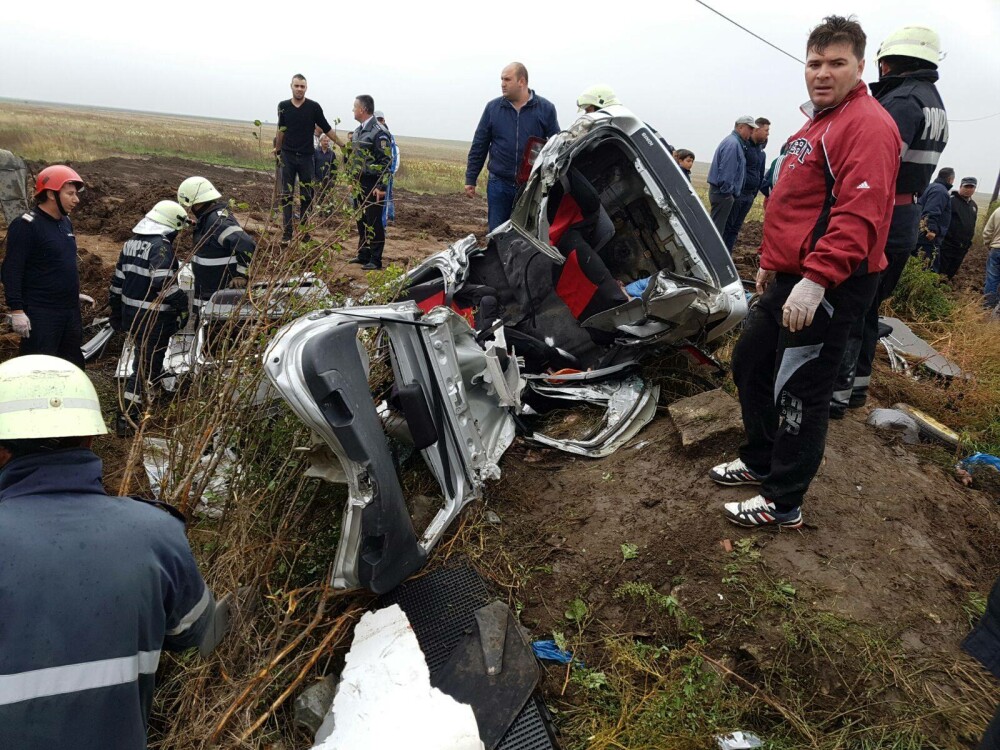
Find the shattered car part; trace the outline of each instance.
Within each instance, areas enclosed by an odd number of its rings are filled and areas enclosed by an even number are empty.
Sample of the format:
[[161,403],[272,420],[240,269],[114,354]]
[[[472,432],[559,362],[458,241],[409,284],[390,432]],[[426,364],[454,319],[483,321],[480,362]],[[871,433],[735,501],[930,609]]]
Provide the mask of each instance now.
[[[348,484],[348,496],[334,570],[334,586],[346,588],[362,585],[376,592],[387,591],[421,567],[428,553],[464,506],[480,496],[485,480],[499,477],[498,461],[515,436],[514,420],[506,404],[521,390],[516,361],[504,354],[505,366],[490,361],[500,356],[493,346],[483,350],[465,319],[447,308],[437,307],[426,315],[410,302],[376,307],[347,308],[311,314],[281,328],[265,354],[265,374],[299,417],[320,438],[329,452],[312,449],[313,473]],[[412,434],[421,434],[420,452],[442,490],[443,504],[419,538],[413,528],[393,460],[392,451],[369,386],[370,357],[358,335],[374,340],[380,332],[379,343],[388,349],[397,406]]]
[[896,318],[880,317],[879,322],[888,325],[892,332],[880,339],[890,354],[890,361],[896,371],[908,369],[904,357],[910,357],[936,376],[946,378],[967,377],[960,368],[941,354],[929,344],[919,337],[904,323]]
[[[422,566],[426,556],[464,506],[481,495],[483,482],[499,476],[499,460],[515,435],[515,416],[529,416],[554,404],[589,404],[605,410],[598,428],[578,439],[565,439],[535,431],[530,440],[581,456],[605,457],[629,441],[655,416],[659,388],[634,374],[647,353],[692,348],[718,340],[745,317],[748,301],[732,260],[701,201],[663,143],[649,127],[622,106],[583,116],[569,129],[551,138],[540,151],[510,219],[490,233],[485,248],[471,235],[457,241],[408,272],[397,304],[349,307],[309,314],[280,329],[267,350],[264,369],[271,383],[316,437],[305,447],[311,476],[348,485],[348,499],[335,563],[334,586],[364,586],[378,592],[390,589]],[[419,451],[441,488],[442,506],[424,531],[415,532],[394,462],[406,451]],[[630,298],[624,286],[643,281],[642,294]],[[712,365],[710,354],[695,358]]]
[[314,745],[314,750],[358,750],[364,748],[408,748],[414,750],[483,750],[475,717],[470,707],[457,701],[431,685],[429,668],[405,613],[395,604],[387,608],[365,613],[355,627],[352,645],[345,658],[345,666],[328,719],[320,728],[320,734],[333,729]]
[[606,406],[607,411],[599,428],[589,438],[576,440],[554,438],[537,432],[529,436],[532,441],[570,453],[596,458],[608,456],[636,436],[641,429],[655,417],[660,388],[633,376],[620,381],[582,386],[544,386],[533,382],[531,386],[534,391],[550,398],[588,403]]
[[[208,480],[194,511],[211,519],[220,517],[230,496],[230,485],[239,470],[237,454],[230,448],[218,444],[214,438],[209,447],[198,460],[198,467],[188,481],[194,486],[204,482],[208,472]],[[171,466],[172,450],[177,446],[172,446],[166,439],[146,436],[143,440],[143,464],[150,488],[156,499],[171,495],[178,481],[183,481],[182,477],[175,476]]]

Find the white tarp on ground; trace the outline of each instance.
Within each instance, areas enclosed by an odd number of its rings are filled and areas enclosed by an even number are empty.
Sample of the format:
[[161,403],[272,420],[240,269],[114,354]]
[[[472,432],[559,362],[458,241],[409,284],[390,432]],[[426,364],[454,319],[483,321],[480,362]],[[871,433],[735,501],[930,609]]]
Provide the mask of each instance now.
[[353,640],[330,713],[317,734],[317,740],[326,737],[314,746],[314,750],[384,750],[388,748],[405,748],[409,750],[484,750],[471,706],[458,702],[430,685],[430,676],[426,661],[407,618],[397,604],[386,608],[365,614],[355,628]]

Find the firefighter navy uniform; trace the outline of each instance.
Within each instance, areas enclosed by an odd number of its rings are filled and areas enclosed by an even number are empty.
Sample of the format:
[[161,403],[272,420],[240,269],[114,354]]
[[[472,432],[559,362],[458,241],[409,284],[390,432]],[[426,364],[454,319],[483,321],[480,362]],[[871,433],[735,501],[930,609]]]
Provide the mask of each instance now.
[[176,284],[178,265],[172,244],[177,232],[166,232],[162,234],[135,234],[123,246],[109,291],[112,327],[128,334],[133,344],[133,354],[124,394],[125,406],[134,416],[141,407],[145,382],[159,382],[163,372],[163,363],[169,339],[181,326],[181,322],[188,312],[188,296]]
[[230,212],[224,201],[218,201],[200,214],[194,229],[194,243],[195,251],[191,261],[194,278],[194,304],[196,312],[216,291],[230,286],[234,278],[247,278],[250,263],[255,247],[255,242]]

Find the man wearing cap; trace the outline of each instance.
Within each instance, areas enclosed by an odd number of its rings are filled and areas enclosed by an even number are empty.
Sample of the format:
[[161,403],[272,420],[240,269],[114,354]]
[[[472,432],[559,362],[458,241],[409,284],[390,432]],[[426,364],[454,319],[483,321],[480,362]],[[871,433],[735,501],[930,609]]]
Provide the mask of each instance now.
[[140,415],[146,383],[157,383],[163,375],[163,363],[169,339],[182,325],[181,320],[188,315],[189,299],[176,283],[178,265],[172,244],[179,232],[190,224],[187,214],[177,202],[166,200],[157,203],[133,229],[133,236],[123,245],[109,290],[112,328],[128,334],[133,348],[124,394],[125,413],[120,413],[116,422],[116,434],[125,438],[129,429],[129,420],[135,421]]
[[47,354],[60,357],[83,368],[81,302],[94,303],[93,298],[80,293],[77,246],[69,215],[79,203],[83,181],[73,169],[63,165],[53,165],[41,170],[36,180],[35,207],[14,220],[9,226],[5,256],[0,274],[4,285],[11,326],[21,338],[20,354]]
[[[885,247],[887,267],[880,275],[877,291],[870,307],[851,332],[837,379],[831,404],[831,417],[842,418],[849,408],[858,408],[866,403],[878,337],[878,312],[883,301],[891,296],[918,240],[921,211],[918,201],[928,186],[948,139],[947,115],[935,84],[938,79],[937,64],[941,57],[939,36],[930,28],[906,26],[890,34],[882,43],[877,54],[879,80],[871,85],[871,93],[896,122],[903,144],[890,228]],[[946,185],[942,189],[945,200],[949,189]]]
[[488,156],[489,179],[487,184],[488,228],[490,232],[510,218],[517,193],[516,177],[524,157],[528,140],[534,137],[546,139],[560,132],[555,107],[528,87],[528,71],[522,63],[512,62],[501,71],[501,84],[502,96],[488,102],[476,130],[468,156],[465,183],[465,194],[471,198],[477,196],[476,183]]
[[732,253],[743,224],[762,186],[766,170],[766,156],[765,149],[769,135],[770,121],[763,117],[758,117],[745,151],[746,163],[746,175],[742,189],[732,208],[727,221],[723,239],[728,250]]
[[0,747],[21,750],[143,750],[161,650],[180,651],[198,646],[204,656],[217,646],[228,625],[228,600],[215,601],[200,573],[185,535],[183,516],[166,505],[107,495],[102,483],[102,461],[90,450],[95,436],[107,433],[96,391],[84,372],[63,359],[42,355],[17,357],[0,364],[0,547],[3,557],[0,573]]
[[326,118],[320,103],[306,98],[307,82],[302,74],[294,74],[290,86],[293,97],[278,104],[278,126],[274,154],[280,157],[281,171],[281,189],[283,212],[283,229],[282,242],[290,242],[293,232],[292,223],[294,194],[296,179],[299,183],[300,201],[300,222],[305,222],[312,201],[314,180],[313,161],[315,148],[313,141],[314,132],[317,127],[339,146],[344,145]]
[[374,114],[375,119],[385,130],[389,135],[391,147],[391,163],[389,169],[390,171],[382,214],[382,222],[384,227],[389,223],[395,221],[395,211],[393,195],[393,190],[394,176],[398,170],[400,162],[400,152],[394,137],[387,125],[384,113],[377,109]]
[[708,176],[711,211],[711,218],[721,237],[725,233],[727,221],[742,190],[746,176],[747,164],[746,153],[751,135],[756,127],[756,120],[750,116],[744,116],[737,119],[733,130],[718,146],[713,156]]
[[978,183],[976,177],[966,177],[961,180],[959,190],[951,192],[951,216],[947,233],[942,242],[934,270],[944,275],[950,280],[956,275],[972,243],[978,218],[978,206],[973,198]]

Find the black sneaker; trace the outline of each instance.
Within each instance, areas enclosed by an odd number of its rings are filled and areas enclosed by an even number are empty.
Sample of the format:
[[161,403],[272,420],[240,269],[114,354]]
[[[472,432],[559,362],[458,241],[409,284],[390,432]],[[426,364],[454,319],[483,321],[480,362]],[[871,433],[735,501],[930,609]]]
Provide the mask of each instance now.
[[362,270],[368,271],[377,270],[381,270],[382,267],[381,264],[376,264],[373,262],[367,262],[362,266]]
[[116,418],[115,425],[115,433],[118,438],[124,439],[134,434],[134,427],[125,414],[119,413]]
[[348,261],[349,264],[358,264],[365,265],[370,262],[360,257],[355,257]]
[[718,465],[712,468],[709,473],[709,478],[717,483],[728,486],[745,485],[760,485],[765,477],[748,468],[739,457],[736,460]]
[[867,399],[867,393],[852,393],[848,403],[848,408],[853,409],[865,406]]
[[787,511],[779,511],[774,503],[759,495],[749,500],[740,502],[730,502],[724,504],[724,515],[727,520],[739,526],[751,528],[770,526],[776,526],[780,528],[796,529],[801,527],[803,523],[800,507]]

